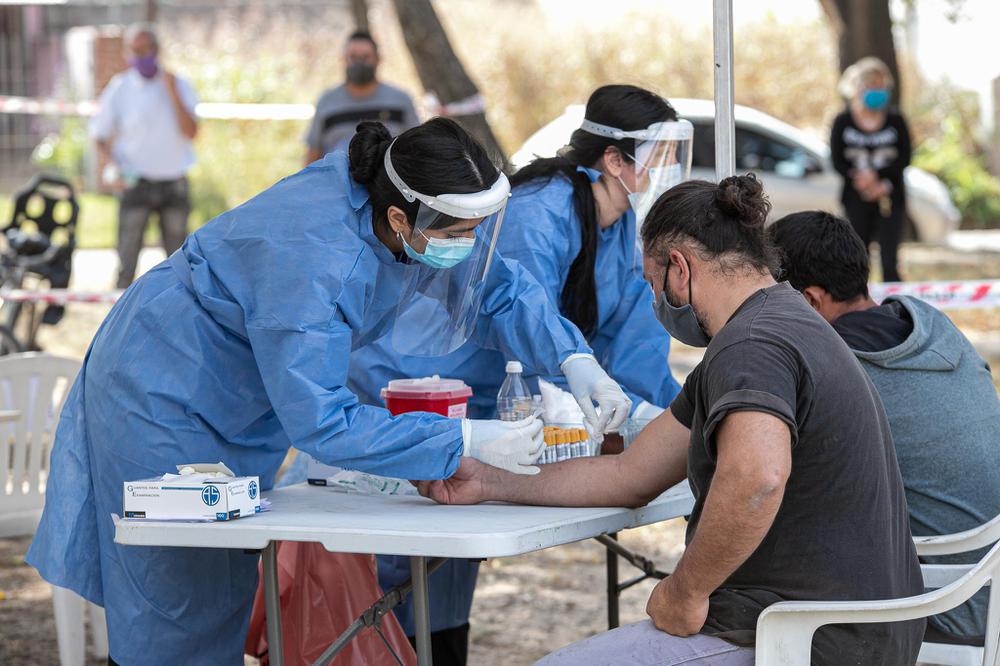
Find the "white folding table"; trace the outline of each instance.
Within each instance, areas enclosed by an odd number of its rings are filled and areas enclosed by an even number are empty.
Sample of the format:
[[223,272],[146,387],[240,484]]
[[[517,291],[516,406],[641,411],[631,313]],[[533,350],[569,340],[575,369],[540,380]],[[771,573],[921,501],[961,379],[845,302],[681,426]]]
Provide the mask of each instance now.
[[646,506],[636,510],[620,508],[559,508],[491,503],[469,506],[444,506],[421,497],[347,494],[303,484],[270,491],[271,510],[252,517],[227,522],[195,523],[116,520],[115,542],[123,545],[225,548],[262,550],[262,567],[269,650],[272,665],[282,666],[283,662],[275,544],[279,541],[319,542],[331,552],[403,555],[411,557],[418,664],[430,664],[429,601],[427,591],[427,559],[439,557],[479,559],[517,555],[687,515],[694,501],[685,482],[669,490]]

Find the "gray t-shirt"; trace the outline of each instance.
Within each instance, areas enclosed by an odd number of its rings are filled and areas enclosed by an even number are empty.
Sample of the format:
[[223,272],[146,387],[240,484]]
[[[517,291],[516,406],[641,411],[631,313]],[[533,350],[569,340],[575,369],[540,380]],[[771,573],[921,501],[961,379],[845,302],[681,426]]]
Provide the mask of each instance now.
[[[876,391],[845,343],[793,288],[784,282],[749,296],[709,344],[703,361],[693,370],[670,409],[677,419],[692,430],[687,472],[696,500],[688,528],[688,542],[695,534],[717,463],[715,430],[730,412],[757,411],[773,415],[788,424],[792,441],[792,468],[780,509],[758,549],[711,595],[708,619],[702,632],[742,644],[752,644],[757,618],[766,606],[785,600],[870,600],[904,597],[922,593],[922,579],[910,533],[902,483],[887,420]],[[911,622],[826,626],[815,633],[812,664],[911,665],[916,659],[925,625],[922,619]]]
[[361,98],[352,96],[343,84],[328,90],[321,95],[316,105],[316,111],[305,137],[305,141],[310,148],[319,150],[324,154],[338,150],[346,150],[358,124],[366,120],[375,120],[384,124],[394,136],[419,123],[413,103],[408,94],[401,90],[385,83],[379,83],[372,96]]

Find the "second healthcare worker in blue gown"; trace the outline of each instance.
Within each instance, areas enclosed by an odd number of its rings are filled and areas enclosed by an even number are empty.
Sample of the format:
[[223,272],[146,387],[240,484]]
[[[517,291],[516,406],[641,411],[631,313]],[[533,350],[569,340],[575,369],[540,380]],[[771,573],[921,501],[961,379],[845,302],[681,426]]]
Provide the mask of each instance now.
[[[634,416],[652,419],[668,405],[680,390],[667,365],[670,339],[654,313],[652,292],[644,278],[637,240],[637,226],[660,194],[689,176],[693,128],[687,121],[679,120],[670,103],[655,93],[629,85],[607,85],[594,91],[587,102],[584,121],[557,158],[538,159],[513,174],[513,191],[496,250],[507,259],[517,260],[541,283],[550,304],[584,331],[597,359],[636,404]],[[469,413],[476,418],[494,418],[497,394],[505,375],[505,360],[522,360],[501,350],[482,348],[471,341],[446,358],[432,360],[398,356],[386,339],[356,352],[355,358],[373,371],[357,389],[367,400],[378,400],[378,391],[391,379],[435,374],[462,379],[474,389]],[[430,577],[435,663],[462,664],[478,563],[453,559]],[[407,558],[379,556],[380,581],[386,590],[410,577]],[[409,603],[396,609],[405,630],[412,635],[415,629]],[[542,370],[548,380],[564,385],[562,378]]]
[[326,463],[384,475],[417,479],[442,479],[452,475],[463,455],[528,474],[543,446],[540,422],[459,421],[421,412],[392,417],[384,408],[361,403],[349,386],[369,371],[350,356],[373,339],[389,338],[399,354],[443,354],[471,339],[521,359],[541,373],[565,372],[578,399],[601,406],[601,420],[590,427],[614,427],[627,413],[630,401],[596,363],[582,335],[552,307],[541,287],[519,266],[492,253],[510,187],[480,146],[454,122],[437,118],[392,140],[384,126],[363,122],[347,154],[333,153],[199,229],[180,250],[135,283],[112,310],[95,337],[63,411],[52,452],[45,510],[27,559],[46,579],[106,608],[112,659],[121,664],[242,664],[242,647],[257,581],[257,557],[239,550],[127,547],[114,544],[111,514],[121,512],[123,482],[171,473],[177,464],[222,460],[238,475],[260,475],[262,488],[269,489],[290,445]]

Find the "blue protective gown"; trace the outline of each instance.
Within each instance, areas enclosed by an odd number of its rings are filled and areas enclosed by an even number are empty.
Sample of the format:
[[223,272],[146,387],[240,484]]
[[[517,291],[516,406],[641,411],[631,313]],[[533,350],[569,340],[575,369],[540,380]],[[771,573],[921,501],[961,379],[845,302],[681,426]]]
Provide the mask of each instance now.
[[[589,341],[600,364],[638,406],[642,400],[666,408],[680,389],[667,364],[671,339],[654,315],[652,291],[643,277],[634,213],[629,209],[615,224],[598,232],[595,268],[598,308],[597,328]],[[581,248],[581,223],[574,206],[572,183],[558,175],[548,182],[530,182],[515,188],[507,209],[496,249],[507,259],[518,260],[541,284],[553,306],[557,307],[571,266]],[[354,388],[365,401],[378,402],[379,391],[393,378],[437,375],[464,380],[473,390],[469,413],[472,418],[496,418],[496,396],[505,377],[506,360],[522,360],[528,375],[537,374],[565,388],[564,376],[535,366],[530,361],[469,342],[450,355],[432,360],[397,356],[386,339],[356,351],[351,360],[371,369],[364,377],[359,377]],[[479,563],[453,559],[430,577],[431,627],[434,631],[460,626],[468,621]],[[401,557],[379,556],[379,577],[384,590],[398,584],[409,577],[408,560]],[[409,635],[414,633],[411,607],[407,603],[397,608],[397,615]],[[601,175],[597,171],[580,168],[594,181]]]
[[[291,444],[326,463],[383,475],[425,479],[446,478],[455,471],[463,448],[460,422],[421,412],[393,417],[375,401],[360,400],[347,385],[368,372],[350,353],[379,338],[399,299],[400,275],[409,268],[378,241],[372,230],[367,190],[349,179],[346,155],[332,154],[206,225],[188,239],[183,248],[137,281],[117,303],[97,333],[64,408],[52,452],[45,511],[26,560],[46,579],[106,608],[112,658],[123,664],[239,664],[257,580],[257,558],[240,550],[128,547],[113,544],[112,513],[122,513],[122,483],[174,471],[178,463],[223,461],[238,475],[260,475],[262,488],[268,490]],[[589,350],[578,330],[556,313],[536,281],[518,264],[498,259],[490,270],[475,340],[554,373],[569,354]]]

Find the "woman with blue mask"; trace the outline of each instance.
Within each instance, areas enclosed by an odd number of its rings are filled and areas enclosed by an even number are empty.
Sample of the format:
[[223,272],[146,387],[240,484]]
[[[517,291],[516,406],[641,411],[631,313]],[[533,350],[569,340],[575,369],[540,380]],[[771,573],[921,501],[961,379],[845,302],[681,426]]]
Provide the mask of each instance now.
[[832,165],[844,178],[842,201],[846,216],[867,247],[874,241],[879,245],[883,281],[900,281],[897,254],[906,218],[906,198],[904,172],[911,159],[911,139],[905,119],[891,104],[893,79],[888,67],[878,58],[865,57],[844,71],[838,90],[847,100],[847,108],[834,119],[830,140]]
[[518,265],[493,253],[510,187],[479,144],[455,122],[436,118],[393,139],[380,123],[361,123],[347,153],[332,153],[195,231],[180,250],[131,285],[99,329],[63,409],[51,456],[45,511],[27,558],[50,583],[72,590],[107,610],[111,659],[121,664],[240,664],[256,582],[258,557],[240,550],[124,547],[115,544],[111,515],[121,512],[123,482],[172,473],[179,464],[221,460],[237,475],[259,475],[262,489],[269,489],[291,445],[329,464],[382,475],[416,479],[447,479],[466,455],[518,473],[531,474],[544,445],[540,422],[449,419],[425,412],[391,416],[377,400],[363,400],[352,387],[367,380],[374,370],[351,354],[378,340],[387,341],[395,356],[446,354],[470,341],[520,359],[540,373],[566,373],[580,400],[595,400],[612,425],[624,419],[630,402],[597,364],[582,334],[551,305],[539,285]]
[[[670,403],[680,389],[667,366],[670,338],[656,318],[651,291],[642,274],[642,260],[637,245],[637,227],[660,193],[689,176],[692,129],[661,96],[634,86],[612,85],[597,89],[588,101],[584,122],[558,158],[537,160],[514,174],[512,195],[497,243],[497,252],[509,260],[516,260],[541,285],[549,304],[584,332],[596,358],[632,400],[634,417],[651,419]],[[436,374],[463,379],[473,390],[469,414],[478,418],[495,418],[497,394],[505,377],[505,361],[521,359],[506,352],[470,343],[432,364],[423,359],[396,355],[387,339],[355,352],[360,362],[374,371],[357,390],[365,400],[377,401],[381,387],[394,377]],[[439,644],[456,646],[450,655],[435,652],[435,663],[462,663],[478,563],[455,559],[430,577],[431,627]],[[406,558],[379,557],[380,582],[386,589],[409,577]],[[412,635],[415,629],[410,608],[406,604],[396,612],[405,630]],[[557,372],[532,372],[566,388],[567,383]]]

